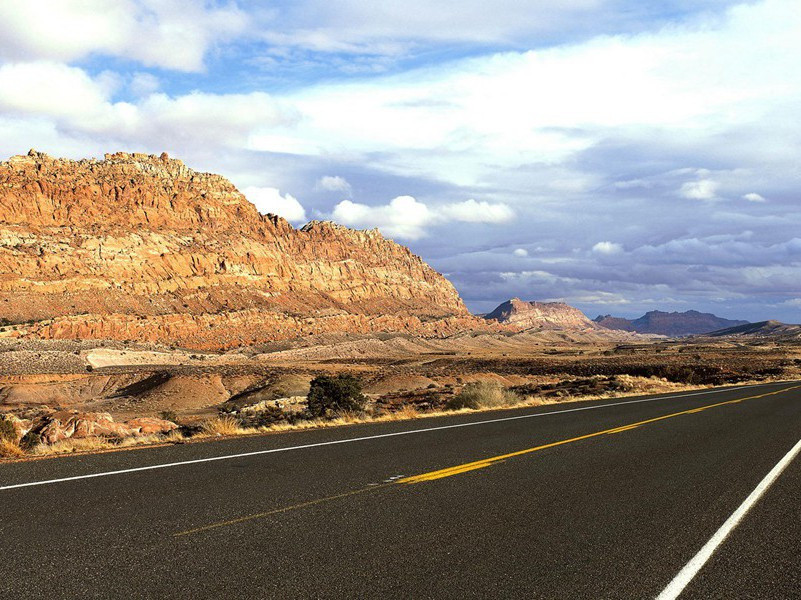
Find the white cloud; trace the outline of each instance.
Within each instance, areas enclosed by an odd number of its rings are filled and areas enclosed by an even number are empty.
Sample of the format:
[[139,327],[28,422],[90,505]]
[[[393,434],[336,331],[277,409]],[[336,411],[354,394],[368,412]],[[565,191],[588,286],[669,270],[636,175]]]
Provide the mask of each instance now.
[[766,202],[766,199],[761,195],[757,193],[748,193],[742,196],[742,198],[750,202],[758,202],[756,203]]
[[623,248],[621,244],[608,241],[602,241],[597,243],[592,247],[592,251],[599,254],[609,255],[613,254],[617,254],[623,251]]
[[359,228],[372,227],[377,227],[386,235],[403,239],[419,239],[425,235],[424,227],[431,221],[432,215],[427,206],[410,196],[398,196],[387,205],[374,207],[345,200],[336,205],[332,215],[334,220],[343,224]]
[[514,213],[510,207],[502,203],[493,204],[485,201],[479,202],[473,199],[462,202],[447,204],[439,208],[437,212],[443,218],[447,220],[476,223],[500,223],[507,222],[514,217]]
[[430,207],[410,196],[401,196],[391,200],[388,205],[371,206],[346,200],[336,205],[332,215],[334,220],[353,227],[377,227],[384,233],[392,237],[414,240],[426,236],[426,227],[447,222],[498,223],[506,221],[512,217],[513,213],[509,207],[503,204],[494,204],[472,200],[435,207]]
[[138,97],[150,95],[158,90],[160,86],[160,80],[155,76],[146,72],[140,72],[134,74],[129,85],[131,92]]
[[109,108],[108,100],[113,90],[113,80],[101,78],[92,79],[82,69],[52,62],[33,62],[31,63],[12,63],[0,65],[0,109],[7,113],[42,115],[58,118],[71,118],[81,121],[96,115],[97,111]]
[[188,2],[184,0],[118,0],[111,2],[104,0],[4,0],[0,5],[0,56],[16,60],[46,59],[70,62],[98,53],[138,61],[145,65],[185,71],[201,71],[205,53],[216,42],[229,39],[244,31],[247,23],[245,14],[232,5],[216,9],[203,2]]
[[681,196],[688,199],[703,200],[710,200],[716,198],[720,184],[715,181],[707,179],[685,182],[681,187],[679,192]]
[[[74,134],[83,133],[149,149],[154,152],[168,150],[177,155],[198,145],[248,147],[253,136],[265,129],[275,130],[292,127],[299,117],[296,111],[283,102],[261,91],[244,94],[219,94],[196,92],[175,96],[159,93],[148,94],[133,102],[113,102],[113,94],[123,83],[123,79],[105,71],[93,79],[82,69],[48,61],[0,64],[0,114],[50,119],[57,129]],[[141,90],[159,83],[151,75],[134,76],[131,84]]]
[[529,254],[527,250],[523,248],[518,248],[513,251],[514,256],[519,257],[527,257]]
[[256,206],[260,213],[265,214],[269,213],[276,214],[284,218],[293,223],[301,223],[307,220],[305,209],[295,197],[290,194],[282,195],[278,189],[270,187],[248,187],[243,190],[244,195]]
[[322,190],[344,192],[349,194],[351,191],[351,185],[346,179],[340,176],[323,176],[318,181],[316,187]]

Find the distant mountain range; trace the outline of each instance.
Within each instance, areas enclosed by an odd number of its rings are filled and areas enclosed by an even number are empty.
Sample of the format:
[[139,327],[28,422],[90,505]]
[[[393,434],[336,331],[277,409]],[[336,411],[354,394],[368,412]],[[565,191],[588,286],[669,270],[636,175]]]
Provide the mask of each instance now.
[[647,334],[665,335],[670,337],[702,334],[750,324],[746,321],[725,319],[710,313],[703,313],[693,310],[683,312],[676,312],[650,311],[641,317],[632,320],[608,315],[600,315],[593,321],[598,325],[611,329]]

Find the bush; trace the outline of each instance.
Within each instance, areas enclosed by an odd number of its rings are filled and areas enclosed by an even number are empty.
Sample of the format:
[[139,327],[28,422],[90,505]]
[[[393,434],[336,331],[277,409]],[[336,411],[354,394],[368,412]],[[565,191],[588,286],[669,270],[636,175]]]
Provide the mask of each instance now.
[[309,414],[313,417],[333,418],[338,413],[349,411],[362,411],[367,401],[363,394],[360,379],[350,374],[340,374],[335,376],[321,375],[311,381],[309,393],[307,397]]
[[17,436],[15,428],[12,422],[4,417],[0,415],[0,440],[16,442]]
[[446,408],[453,410],[467,408],[474,409],[515,405],[522,401],[522,397],[513,391],[505,388],[499,384],[490,382],[476,382],[465,385],[461,392],[446,403]]
[[161,419],[173,422],[175,422],[178,417],[177,414],[174,410],[167,409],[160,411],[159,415]]

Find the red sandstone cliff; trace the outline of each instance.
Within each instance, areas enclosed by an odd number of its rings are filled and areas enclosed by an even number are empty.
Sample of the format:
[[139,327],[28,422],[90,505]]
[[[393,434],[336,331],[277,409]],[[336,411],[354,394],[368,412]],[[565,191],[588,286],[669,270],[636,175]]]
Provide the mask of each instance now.
[[195,348],[221,348],[332,331],[368,332],[405,331],[427,335],[442,335],[476,325],[452,285],[408,249],[382,237],[377,231],[355,231],[331,223],[313,222],[298,231],[278,216],[263,216],[225,177],[192,171],[180,161],[163,156],[117,153],[100,160],[62,160],[33,151],[0,163],[0,326],[0,335],[54,338],[101,338],[167,342]]

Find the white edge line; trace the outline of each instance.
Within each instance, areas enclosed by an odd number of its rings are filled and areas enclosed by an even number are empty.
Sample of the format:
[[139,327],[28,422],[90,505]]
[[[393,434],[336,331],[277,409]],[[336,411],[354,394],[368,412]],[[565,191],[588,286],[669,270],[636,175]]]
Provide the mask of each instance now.
[[411,430],[300,445],[198,459],[194,459],[154,465],[53,479],[0,486],[0,491],[51,484],[152,470],[194,464],[255,456],[324,446],[341,444],[449,429],[481,425],[514,420],[540,417],[631,404],[716,393],[774,385],[785,384],[791,382],[777,382],[729,388],[708,390],[706,391],[620,402],[523,415]]
[[801,440],[799,440],[791,450],[780,460],[736,510],[701,549],[684,567],[658,596],[656,600],[673,600],[677,598],[711,557],[715,551],[724,541],[761,497],[780,475],[801,450]]

